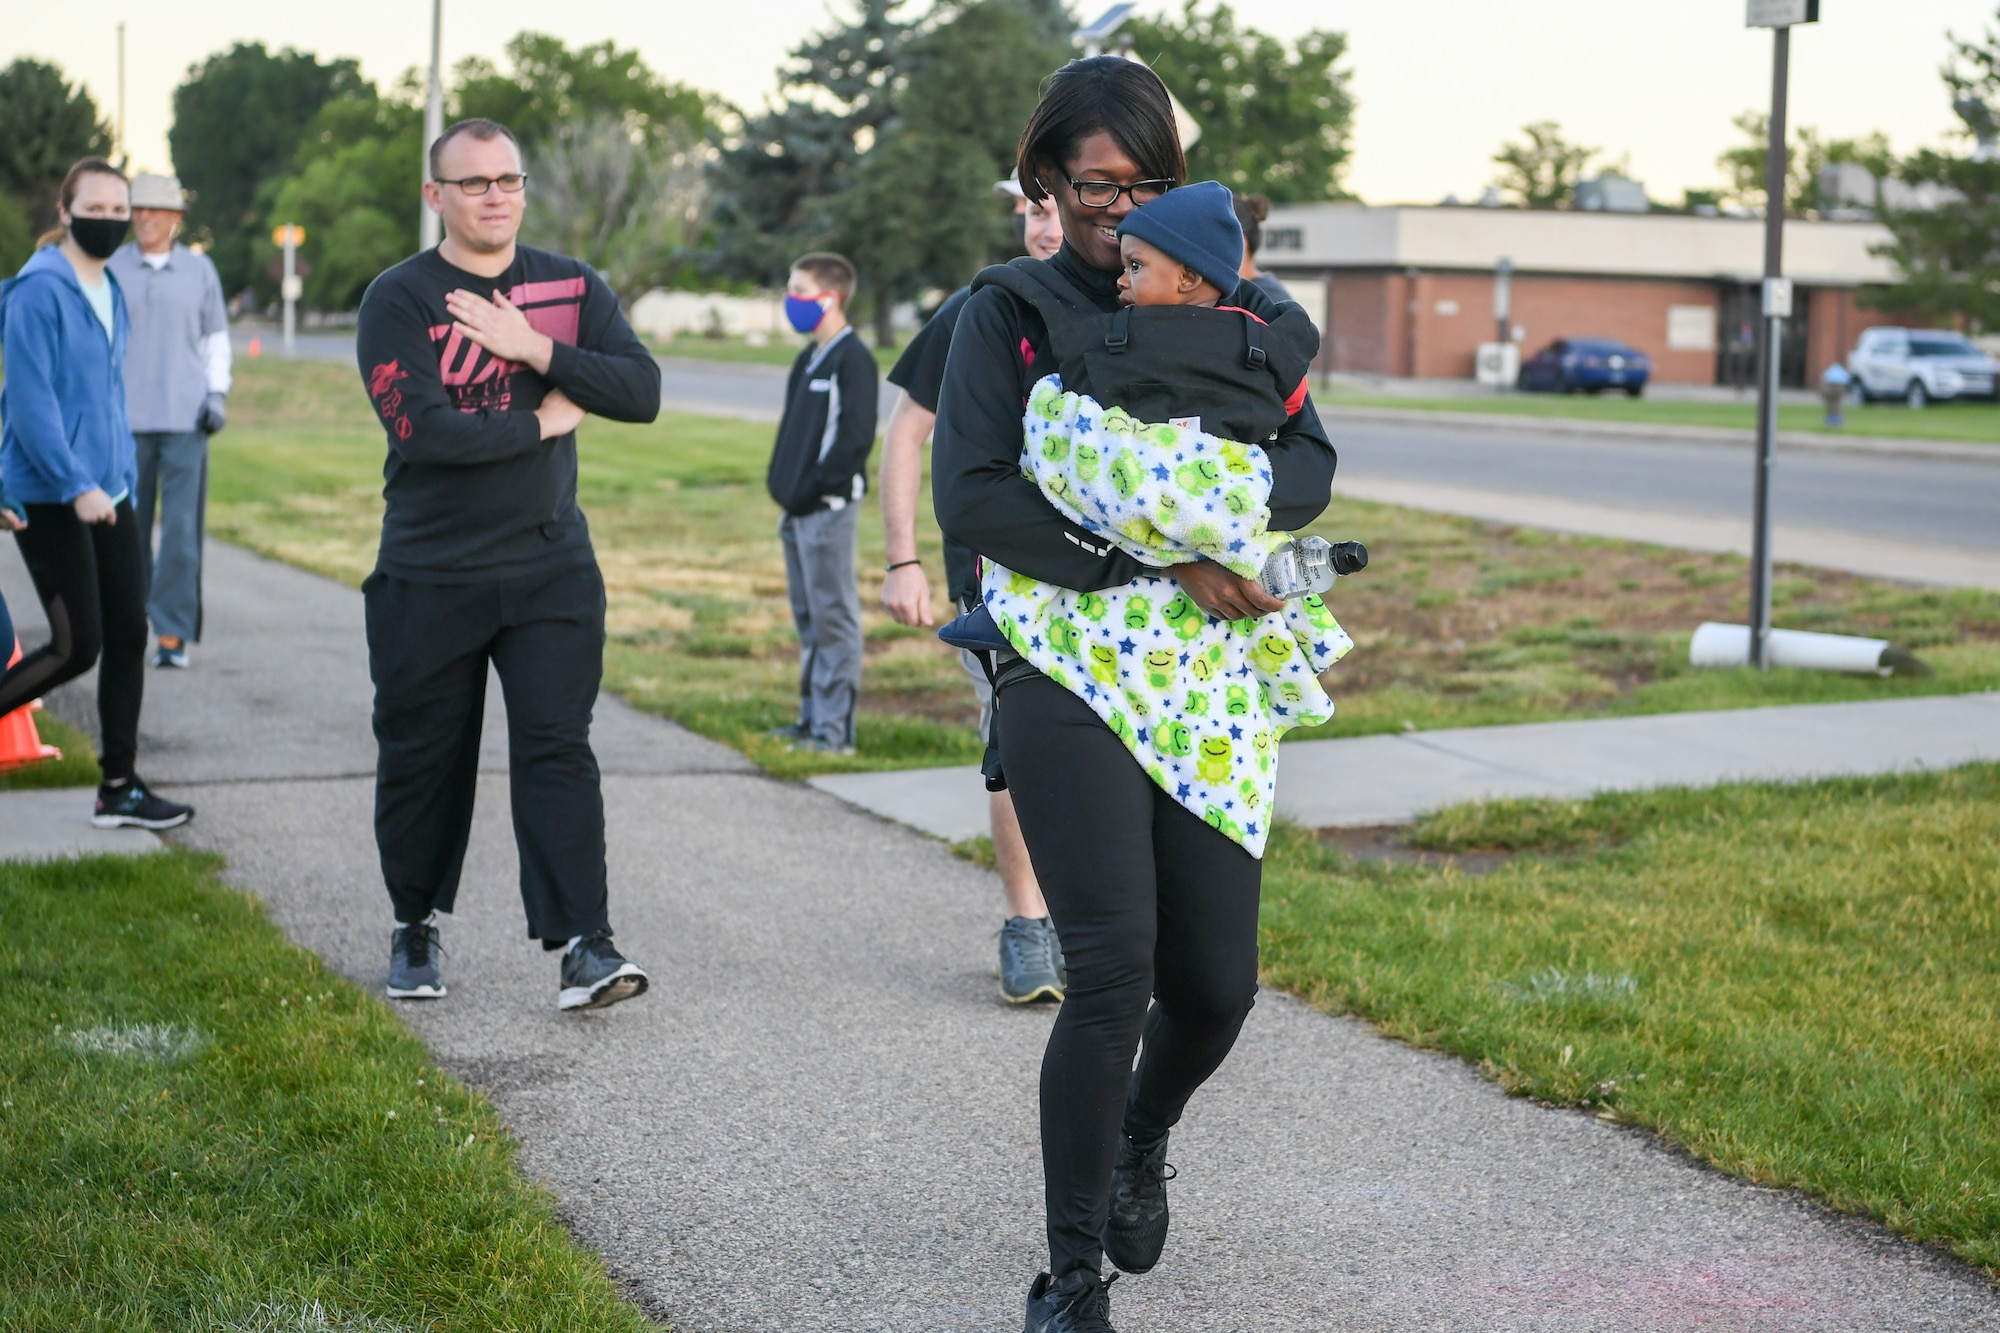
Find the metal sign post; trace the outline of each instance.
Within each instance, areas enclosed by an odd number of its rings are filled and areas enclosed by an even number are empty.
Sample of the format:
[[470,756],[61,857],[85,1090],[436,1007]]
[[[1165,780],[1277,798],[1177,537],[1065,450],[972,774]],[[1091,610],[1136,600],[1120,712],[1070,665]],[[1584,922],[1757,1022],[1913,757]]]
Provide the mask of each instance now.
[[1765,245],[1756,458],[1754,487],[1749,620],[1751,665],[1763,671],[1769,668],[1767,644],[1771,628],[1772,554],[1770,540],[1770,497],[1780,380],[1783,324],[1792,311],[1791,283],[1782,276],[1783,225],[1786,203],[1786,116],[1790,25],[1818,20],[1818,0],[1747,0],[1746,26],[1774,28],[1773,86],[1767,145]]
[[283,224],[274,229],[272,241],[282,247],[283,261],[281,291],[283,306],[283,347],[286,358],[292,358],[295,346],[296,306],[302,292],[302,281],[297,272],[296,263],[297,248],[305,240],[305,229],[295,224]]

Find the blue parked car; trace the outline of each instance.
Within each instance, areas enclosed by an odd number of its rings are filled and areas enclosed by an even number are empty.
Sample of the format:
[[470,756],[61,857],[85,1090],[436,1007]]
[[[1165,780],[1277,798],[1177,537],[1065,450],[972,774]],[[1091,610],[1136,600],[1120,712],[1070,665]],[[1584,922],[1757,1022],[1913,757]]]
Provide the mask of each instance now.
[[1607,388],[1618,388],[1634,398],[1641,395],[1650,373],[1650,360],[1642,353],[1622,343],[1607,339],[1578,338],[1557,340],[1522,363],[1517,379],[1517,388],[1526,391],[1597,394]]

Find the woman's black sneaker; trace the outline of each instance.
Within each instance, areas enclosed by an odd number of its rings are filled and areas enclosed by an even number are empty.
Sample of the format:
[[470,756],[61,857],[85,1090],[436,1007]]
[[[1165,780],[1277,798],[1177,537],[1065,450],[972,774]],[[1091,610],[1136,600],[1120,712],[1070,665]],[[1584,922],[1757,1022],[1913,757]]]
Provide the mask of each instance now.
[[1110,1202],[1102,1240],[1105,1254],[1122,1272],[1137,1275],[1150,1271],[1160,1258],[1169,1229],[1169,1213],[1164,1184],[1176,1174],[1166,1159],[1168,1136],[1163,1133],[1152,1147],[1142,1150],[1121,1133],[1114,1165]]
[[613,945],[608,929],[580,939],[562,955],[558,1009],[601,1008],[644,993],[649,979],[640,966],[624,958]]
[[1108,1288],[1118,1275],[1105,1280],[1085,1269],[1067,1274],[1059,1284],[1047,1273],[1040,1274],[1034,1281],[1026,1302],[1024,1333],[1115,1333],[1109,1317]]
[[194,807],[166,800],[150,792],[143,781],[135,775],[121,786],[100,785],[91,824],[100,828],[134,827],[152,830],[163,830],[185,824],[194,816]]

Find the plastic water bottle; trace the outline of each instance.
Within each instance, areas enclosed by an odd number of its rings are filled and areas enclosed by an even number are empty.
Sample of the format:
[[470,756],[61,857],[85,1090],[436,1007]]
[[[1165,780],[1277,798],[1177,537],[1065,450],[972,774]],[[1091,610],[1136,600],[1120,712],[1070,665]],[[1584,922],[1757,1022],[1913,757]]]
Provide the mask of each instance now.
[[1260,574],[1260,583],[1269,594],[1281,600],[1296,599],[1329,590],[1338,576],[1352,574],[1366,567],[1369,560],[1365,546],[1356,540],[1333,544],[1316,535],[1293,539],[1275,550],[1267,560]]

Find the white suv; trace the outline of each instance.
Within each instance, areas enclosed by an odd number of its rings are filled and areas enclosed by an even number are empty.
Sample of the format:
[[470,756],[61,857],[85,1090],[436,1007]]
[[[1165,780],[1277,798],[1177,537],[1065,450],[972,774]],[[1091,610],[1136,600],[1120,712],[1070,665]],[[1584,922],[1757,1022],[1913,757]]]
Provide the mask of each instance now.
[[1900,399],[1916,409],[1931,401],[1959,398],[1993,399],[2000,365],[1961,334],[1952,331],[1875,327],[1863,331],[1846,365],[1864,402],[1882,398]]

